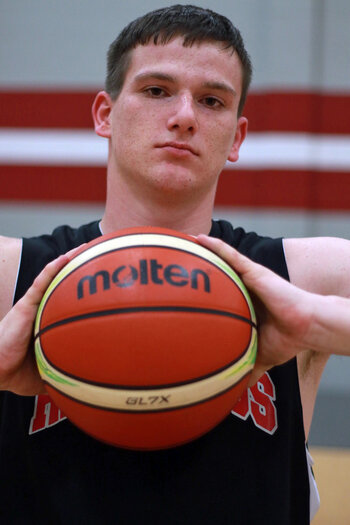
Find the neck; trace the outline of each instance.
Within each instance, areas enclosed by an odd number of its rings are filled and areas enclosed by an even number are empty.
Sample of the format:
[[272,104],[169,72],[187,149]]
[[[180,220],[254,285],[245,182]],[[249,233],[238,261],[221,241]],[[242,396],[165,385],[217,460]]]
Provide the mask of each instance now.
[[204,196],[195,196],[193,190],[191,195],[187,195],[180,192],[175,194],[174,192],[167,194],[163,192],[141,191],[135,193],[128,185],[117,183],[112,184],[109,182],[107,189],[106,209],[101,222],[101,227],[104,234],[110,233],[119,229],[141,226],[155,226],[177,230],[191,235],[206,234],[210,232],[215,193],[215,189]]

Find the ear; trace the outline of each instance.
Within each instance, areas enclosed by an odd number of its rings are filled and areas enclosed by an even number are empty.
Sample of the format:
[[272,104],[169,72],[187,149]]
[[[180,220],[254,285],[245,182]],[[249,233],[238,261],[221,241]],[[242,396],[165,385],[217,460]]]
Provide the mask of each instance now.
[[92,115],[94,123],[95,132],[101,137],[110,138],[111,134],[110,116],[113,105],[112,99],[108,93],[104,91],[100,91],[96,96],[92,106]]
[[228,161],[235,162],[239,159],[239,151],[242,144],[247,134],[248,126],[248,120],[244,117],[240,117],[237,122],[237,125],[233,143],[228,157]]

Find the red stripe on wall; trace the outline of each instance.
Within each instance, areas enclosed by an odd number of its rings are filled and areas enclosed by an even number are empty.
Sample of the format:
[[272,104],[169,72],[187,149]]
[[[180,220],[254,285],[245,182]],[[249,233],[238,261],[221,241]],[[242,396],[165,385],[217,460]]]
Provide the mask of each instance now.
[[93,124],[91,114],[91,107],[95,96],[95,92],[61,91],[54,92],[34,91],[17,91],[0,91],[0,127],[41,128],[55,128],[59,129],[80,128],[92,128]]
[[296,170],[234,170],[232,171],[224,171],[219,182],[216,201],[217,205],[230,206],[248,206],[256,208],[283,208],[313,210],[350,210],[350,173],[344,172],[323,172]]
[[246,112],[249,122],[249,130],[256,132],[262,131],[281,132],[300,132],[330,134],[350,134],[350,94],[327,94],[304,92],[272,93],[252,94],[248,97]]
[[[338,94],[326,94],[307,92],[276,92],[256,93],[252,92],[249,96],[244,113],[249,118],[249,129],[254,132],[269,131],[321,133],[330,134],[350,134],[350,93]],[[55,128],[59,129],[76,128],[92,128],[91,107],[96,91],[59,91],[55,92],[33,91],[13,91],[0,91],[0,127],[41,128]]]
[[[234,170],[223,172],[219,182],[216,201],[216,205],[227,206],[266,208],[287,208],[292,209],[350,211],[350,173],[339,172],[335,173],[306,171],[266,170]],[[46,167],[22,166],[0,166],[0,200],[15,201],[102,203],[105,198],[105,169],[97,167],[64,167],[50,166]]]
[[90,203],[103,202],[105,198],[106,174],[106,169],[97,167],[45,166],[28,166],[0,165],[0,200],[27,201],[50,202],[85,202]]

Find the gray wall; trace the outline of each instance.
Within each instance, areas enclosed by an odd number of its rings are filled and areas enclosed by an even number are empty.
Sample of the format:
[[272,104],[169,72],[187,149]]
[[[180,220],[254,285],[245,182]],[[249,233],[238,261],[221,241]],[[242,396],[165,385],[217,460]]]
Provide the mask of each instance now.
[[[103,83],[105,55],[108,45],[128,22],[152,9],[172,4],[175,2],[151,0],[119,2],[113,0],[2,0],[0,4],[0,85],[51,86],[99,86]],[[300,88],[309,87],[339,90],[350,89],[349,61],[350,53],[350,33],[348,29],[350,17],[350,2],[346,0],[228,0],[208,0],[201,5],[213,9],[229,17],[241,30],[255,66],[253,88],[264,89],[275,86]]]

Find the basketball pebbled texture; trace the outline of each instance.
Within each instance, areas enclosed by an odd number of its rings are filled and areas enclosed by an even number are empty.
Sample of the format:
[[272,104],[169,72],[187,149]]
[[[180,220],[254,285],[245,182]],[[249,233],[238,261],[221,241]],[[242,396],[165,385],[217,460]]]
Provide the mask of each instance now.
[[248,293],[239,278],[226,262],[196,242],[194,238],[171,230],[156,228],[139,228],[125,230],[101,237],[84,246],[53,280],[42,299],[35,324],[35,350],[39,371],[53,400],[73,423],[94,437],[112,445],[144,450],[176,446],[202,435],[221,421],[230,411],[246,387],[256,356],[257,339],[255,314]]

